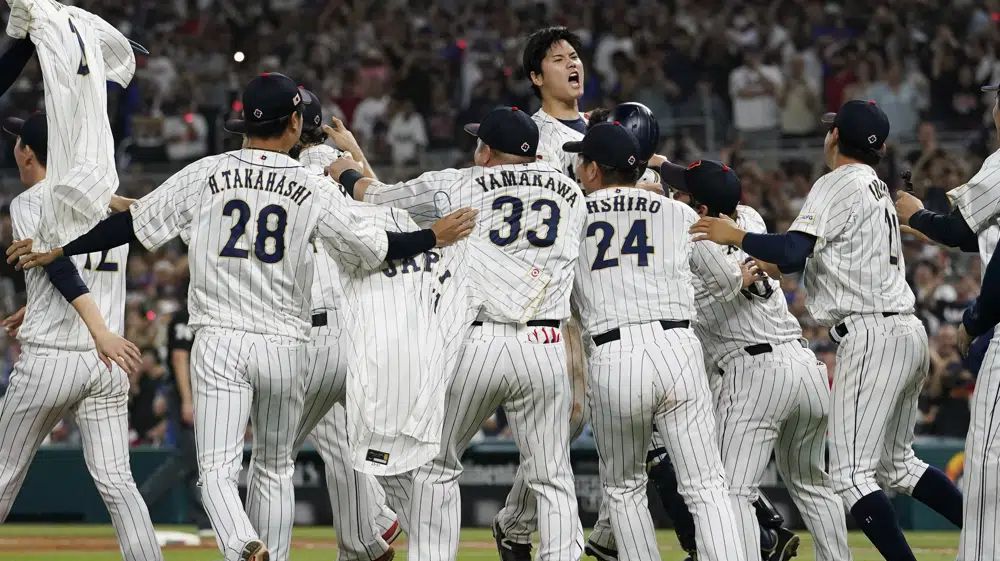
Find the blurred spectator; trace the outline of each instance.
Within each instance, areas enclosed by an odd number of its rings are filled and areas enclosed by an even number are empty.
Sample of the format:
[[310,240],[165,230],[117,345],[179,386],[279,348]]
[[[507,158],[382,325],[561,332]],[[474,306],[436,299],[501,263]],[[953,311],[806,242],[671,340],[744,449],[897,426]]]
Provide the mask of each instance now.
[[781,133],[786,136],[806,136],[815,132],[822,112],[818,94],[807,81],[804,73],[805,69],[803,57],[795,55],[790,61],[788,75],[780,97],[781,115]]
[[756,48],[744,52],[745,61],[743,65],[733,70],[729,79],[729,91],[733,101],[733,121],[735,127],[748,147],[759,148],[769,148],[776,145],[779,133],[779,111],[778,100],[783,83],[781,72],[776,66],[764,64],[762,53]]
[[921,108],[921,100],[920,95],[912,81],[904,81],[902,65],[896,61],[892,61],[881,78],[872,84],[865,96],[876,101],[880,105],[887,116],[891,125],[889,138],[895,140],[912,138],[915,134],[919,119],[919,112]]
[[396,165],[415,164],[419,162],[419,157],[428,144],[427,132],[422,117],[415,112],[413,102],[408,99],[401,99],[396,102],[388,128],[387,138],[391,150],[392,162]]
[[154,349],[148,348],[143,351],[141,366],[135,374],[129,376],[130,386],[129,397],[130,425],[134,434],[133,444],[139,443],[157,445],[165,439],[167,428],[167,416],[168,402],[164,395],[166,376],[166,370],[160,363]]

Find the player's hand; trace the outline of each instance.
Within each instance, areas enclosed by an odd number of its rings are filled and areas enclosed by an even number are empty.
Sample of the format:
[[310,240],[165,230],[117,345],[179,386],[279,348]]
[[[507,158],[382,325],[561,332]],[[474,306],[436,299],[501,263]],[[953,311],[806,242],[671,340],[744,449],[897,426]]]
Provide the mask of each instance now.
[[1,322],[8,336],[12,338],[16,338],[19,329],[23,322],[25,314],[26,308],[22,307],[11,315],[6,318]]
[[714,218],[706,216],[702,218],[689,229],[689,233],[694,235],[693,241],[709,240],[721,245],[740,246],[742,242],[745,232],[737,226],[733,220],[727,217]]
[[649,191],[663,195],[666,194],[663,187],[661,183],[651,182],[639,182],[635,184],[636,188],[637,188]]
[[134,375],[140,367],[142,360],[140,351],[134,344],[108,330],[94,335],[95,346],[101,361],[111,370],[113,362],[130,375]]
[[332,126],[323,124],[322,128],[323,132],[330,138],[339,149],[349,152],[356,159],[360,160],[363,156],[360,146],[353,134],[344,124],[341,120],[332,115],[331,120]]
[[668,158],[660,154],[653,154],[647,163],[647,167],[652,168],[659,170],[663,163],[669,162]]
[[959,326],[957,331],[956,342],[957,349],[960,355],[964,358],[968,356],[971,345],[974,339],[967,331],[964,324]]
[[43,267],[49,265],[55,260],[63,255],[61,246],[47,252],[35,253],[30,253],[21,258],[16,268],[28,270],[38,267]]
[[742,288],[746,288],[767,276],[760,268],[756,260],[751,257],[749,257],[740,265],[742,274]]
[[896,210],[901,225],[907,225],[910,218],[918,211],[924,209],[922,202],[916,197],[904,191],[898,191],[895,203]]
[[193,426],[194,422],[194,410],[193,403],[189,400],[181,403],[181,408],[180,410],[182,423],[188,426]]
[[133,199],[116,195],[112,195],[109,207],[113,213],[125,212],[130,206],[132,204],[136,202],[136,199]]
[[342,156],[325,168],[327,175],[339,182],[341,175],[348,170],[354,170],[359,173],[363,173],[363,165],[350,157]]
[[6,250],[7,262],[8,264],[15,265],[15,269],[20,267],[16,264],[20,258],[31,253],[33,245],[33,240],[29,238],[30,239],[19,240],[12,243]]
[[468,236],[473,231],[478,213],[478,210],[467,208],[462,208],[438,220],[431,226],[436,238],[436,247],[443,247],[451,245]]

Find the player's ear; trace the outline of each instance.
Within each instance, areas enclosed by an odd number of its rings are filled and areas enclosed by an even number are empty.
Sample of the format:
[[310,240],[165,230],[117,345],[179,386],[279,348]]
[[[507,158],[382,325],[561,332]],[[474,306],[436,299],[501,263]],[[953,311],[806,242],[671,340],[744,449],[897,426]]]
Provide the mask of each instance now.
[[535,86],[540,87],[543,85],[544,80],[541,73],[537,73],[533,71],[531,71],[529,76],[531,81]]

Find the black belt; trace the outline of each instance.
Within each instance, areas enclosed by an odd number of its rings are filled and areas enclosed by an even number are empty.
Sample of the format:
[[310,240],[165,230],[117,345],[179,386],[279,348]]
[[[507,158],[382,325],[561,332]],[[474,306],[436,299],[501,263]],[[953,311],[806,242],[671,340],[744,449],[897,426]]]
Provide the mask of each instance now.
[[[833,327],[831,331],[841,338],[847,335],[849,331],[845,323],[842,322]],[[883,312],[880,314],[884,317],[890,317],[894,316],[899,315],[899,312]]]
[[[621,332],[620,328],[616,328],[601,334],[597,335],[592,338],[595,345],[598,346],[621,339]],[[690,325],[690,321],[686,320],[677,321],[669,320],[657,320],[663,330],[668,330],[678,328],[688,328]]]
[[[743,350],[750,356],[756,356],[772,352],[774,349],[772,345],[768,343],[763,343],[746,346]],[[804,340],[801,339],[797,341],[806,349],[807,345]]]
[[[542,327],[559,328],[561,324],[560,320],[531,320],[526,323],[526,326],[531,327]],[[479,320],[472,322],[472,326],[481,326],[485,323]]]
[[328,325],[328,315],[326,311],[321,313],[313,314],[312,319],[312,327],[323,327]]

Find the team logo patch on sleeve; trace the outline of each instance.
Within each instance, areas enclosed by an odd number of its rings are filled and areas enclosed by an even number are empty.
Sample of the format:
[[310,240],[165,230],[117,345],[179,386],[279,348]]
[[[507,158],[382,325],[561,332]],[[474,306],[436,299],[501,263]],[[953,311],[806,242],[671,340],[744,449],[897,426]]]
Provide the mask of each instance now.
[[815,221],[816,217],[816,213],[804,213],[800,214],[797,220],[799,222],[805,222],[810,223]]
[[390,454],[388,453],[372,449],[368,449],[366,455],[366,461],[382,465],[387,465],[389,461]]

